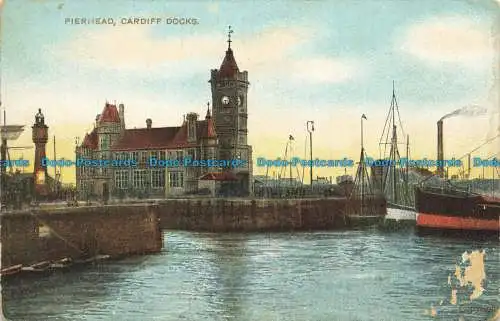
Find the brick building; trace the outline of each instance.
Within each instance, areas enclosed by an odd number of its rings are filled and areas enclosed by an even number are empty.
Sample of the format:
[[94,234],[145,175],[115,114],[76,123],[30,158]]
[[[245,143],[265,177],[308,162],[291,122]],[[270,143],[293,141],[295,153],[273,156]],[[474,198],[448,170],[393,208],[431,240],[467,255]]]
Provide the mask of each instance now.
[[[231,40],[229,36],[227,51],[220,68],[211,70],[211,77],[209,82],[211,86],[213,112],[208,106],[204,120],[195,113],[188,113],[180,126],[170,127],[152,127],[152,119],[146,119],[146,128],[126,129],[123,104],[114,104],[106,103],[101,113],[96,118],[93,131],[86,134],[81,144],[76,149],[76,158],[83,158],[95,160],[135,160],[138,166],[76,167],[77,189],[81,199],[91,196],[100,197],[107,195],[114,197],[165,197],[184,194],[207,193],[214,195],[234,195],[243,196],[252,194],[252,149],[247,142],[247,109],[248,75],[247,71],[240,72],[231,47]],[[161,160],[182,160],[186,157],[203,160],[214,159],[224,160],[235,159],[244,160],[247,165],[234,168],[196,167],[153,167],[148,165],[149,159],[154,158]]]

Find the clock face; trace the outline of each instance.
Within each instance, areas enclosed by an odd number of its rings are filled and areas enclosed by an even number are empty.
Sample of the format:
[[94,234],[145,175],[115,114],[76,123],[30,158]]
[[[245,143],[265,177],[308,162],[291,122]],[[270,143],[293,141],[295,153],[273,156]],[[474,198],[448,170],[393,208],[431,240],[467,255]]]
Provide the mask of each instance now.
[[225,96],[223,96],[221,100],[222,104],[227,105],[229,104],[229,97]]

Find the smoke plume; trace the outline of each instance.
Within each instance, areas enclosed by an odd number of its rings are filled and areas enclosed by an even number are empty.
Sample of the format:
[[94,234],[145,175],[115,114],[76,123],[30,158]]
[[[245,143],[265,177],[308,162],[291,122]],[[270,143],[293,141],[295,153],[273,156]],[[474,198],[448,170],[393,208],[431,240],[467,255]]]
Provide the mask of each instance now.
[[488,109],[485,108],[477,105],[473,105],[469,106],[466,106],[449,113],[443,116],[440,120],[442,120],[453,117],[459,116],[463,116],[472,117],[477,116],[484,115],[488,113]]

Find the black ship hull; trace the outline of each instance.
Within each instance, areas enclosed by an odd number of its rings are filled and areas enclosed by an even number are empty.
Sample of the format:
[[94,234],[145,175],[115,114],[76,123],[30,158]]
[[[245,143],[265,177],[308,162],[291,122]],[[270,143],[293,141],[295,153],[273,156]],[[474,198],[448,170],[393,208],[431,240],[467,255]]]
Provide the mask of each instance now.
[[426,232],[435,231],[464,232],[475,232],[493,234],[497,234],[500,230],[500,199],[496,198],[490,198],[480,195],[450,189],[424,188],[417,187],[415,191],[415,196],[417,215],[417,219],[416,226],[418,231]]

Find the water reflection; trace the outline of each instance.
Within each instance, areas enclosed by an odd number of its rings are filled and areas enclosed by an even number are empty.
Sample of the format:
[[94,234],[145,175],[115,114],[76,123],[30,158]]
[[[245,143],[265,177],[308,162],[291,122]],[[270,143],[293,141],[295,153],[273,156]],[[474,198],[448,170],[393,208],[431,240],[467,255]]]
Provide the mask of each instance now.
[[219,316],[229,320],[236,320],[242,313],[243,296],[245,285],[244,281],[247,275],[246,265],[247,267],[246,245],[247,239],[245,235],[237,234],[233,234],[221,235],[214,234],[207,235],[204,239],[208,248],[212,251],[211,263],[214,267],[214,278],[215,286],[210,288],[210,300],[213,305],[213,311]]
[[[127,275],[120,267],[124,265],[128,267],[137,268],[148,258],[135,257],[126,260],[105,262],[74,267],[70,270],[36,273],[17,275],[2,280],[3,311],[6,316],[17,316],[11,320],[42,320],[50,317],[54,311],[70,310],[77,306],[81,309],[95,309],[98,302],[108,300],[116,296],[115,285],[126,283]],[[40,307],[34,311],[22,307]]]
[[[152,320],[432,320],[431,306],[435,308],[434,318],[438,320],[485,320],[498,309],[499,267],[499,245],[495,243],[433,237],[419,237],[409,233],[383,233],[376,231],[338,231],[336,232],[257,234],[220,234],[169,232],[165,234],[165,248],[160,254],[115,261],[42,277],[15,278],[3,282],[4,313],[13,320]],[[448,276],[454,273],[457,261],[466,250],[486,250],[484,264],[486,279],[482,295],[468,304],[453,304]]]

